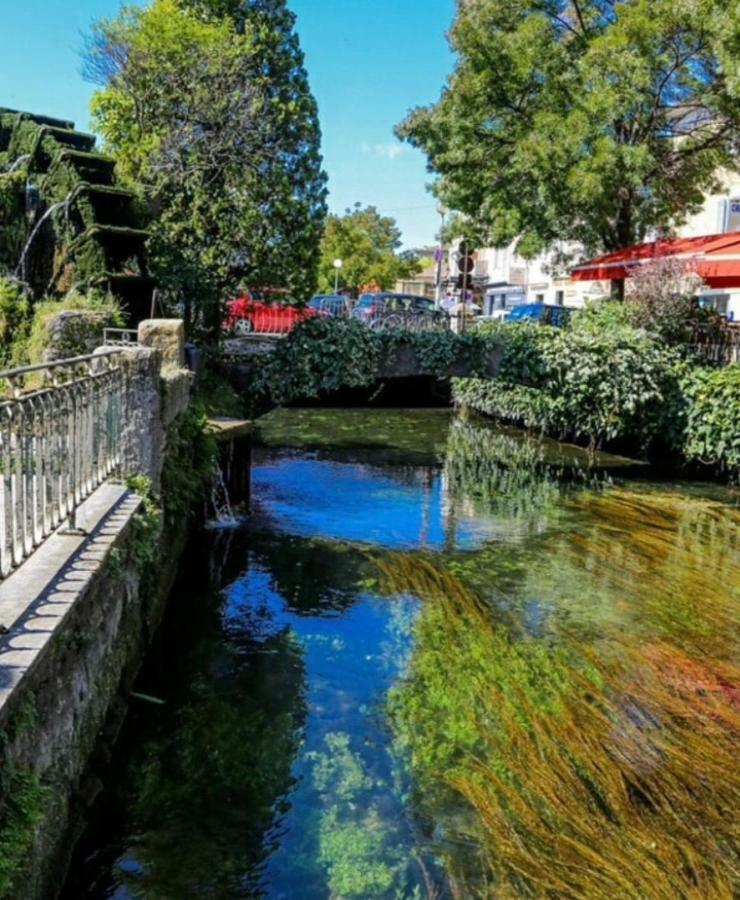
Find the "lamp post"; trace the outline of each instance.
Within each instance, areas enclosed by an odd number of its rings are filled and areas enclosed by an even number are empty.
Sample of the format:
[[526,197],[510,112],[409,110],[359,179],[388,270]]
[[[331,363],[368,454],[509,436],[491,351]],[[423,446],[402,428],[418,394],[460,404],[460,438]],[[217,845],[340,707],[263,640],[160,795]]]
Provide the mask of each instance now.
[[335,296],[338,292],[339,275],[341,268],[342,270],[343,262],[341,259],[335,259],[333,262],[333,266],[335,269]]

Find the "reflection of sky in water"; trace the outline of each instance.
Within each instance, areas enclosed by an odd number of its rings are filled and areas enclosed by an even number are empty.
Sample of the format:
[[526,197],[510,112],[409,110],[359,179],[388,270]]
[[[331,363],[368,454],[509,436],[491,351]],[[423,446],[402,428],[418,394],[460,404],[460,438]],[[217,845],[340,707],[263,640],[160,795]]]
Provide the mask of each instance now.
[[385,695],[402,668],[410,643],[410,631],[417,604],[410,599],[396,598],[391,602],[366,592],[340,616],[310,618],[292,608],[289,600],[275,590],[273,573],[263,568],[250,553],[247,573],[228,588],[223,615],[226,630],[246,634],[255,642],[252,653],[271,652],[269,637],[288,629],[300,650],[305,676],[305,698],[308,710],[301,747],[292,769],[295,782],[283,811],[264,841],[273,851],[255,879],[273,900],[326,896],[325,870],[317,863],[319,822],[337,803],[331,792],[317,789],[313,776],[318,759],[327,752],[326,735],[339,734],[349,737],[349,747],[371,780],[353,799],[359,810],[373,806],[379,810],[384,833],[395,838],[404,858],[412,860],[414,843],[406,813],[394,783],[398,776],[395,759],[388,751],[388,733],[384,718]]
[[448,494],[441,469],[426,467],[402,468],[285,457],[256,465],[252,472],[253,495],[257,503],[279,530],[290,534],[367,543],[394,549],[427,548],[470,549],[490,540],[513,539],[542,528],[537,519],[524,523],[477,514],[473,505]]

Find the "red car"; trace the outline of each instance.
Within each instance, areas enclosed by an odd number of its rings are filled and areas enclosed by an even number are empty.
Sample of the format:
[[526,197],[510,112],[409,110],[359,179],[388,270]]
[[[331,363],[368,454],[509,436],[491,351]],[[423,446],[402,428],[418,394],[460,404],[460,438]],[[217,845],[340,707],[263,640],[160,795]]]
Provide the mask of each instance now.
[[223,323],[224,331],[238,335],[255,334],[285,334],[302,321],[322,314],[317,310],[307,307],[300,307],[290,304],[286,292],[274,289],[249,293],[245,293],[240,297],[227,303],[227,316]]

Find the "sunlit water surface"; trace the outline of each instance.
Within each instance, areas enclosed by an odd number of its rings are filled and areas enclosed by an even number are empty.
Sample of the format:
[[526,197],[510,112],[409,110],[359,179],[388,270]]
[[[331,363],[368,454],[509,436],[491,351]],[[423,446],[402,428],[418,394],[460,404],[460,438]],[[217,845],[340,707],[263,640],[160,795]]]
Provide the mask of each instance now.
[[740,795],[732,748],[740,726],[737,607],[740,590],[740,519],[734,494],[715,487],[647,482],[640,466],[616,457],[589,458],[579,450],[437,411],[291,411],[275,412],[262,423],[262,446],[254,449],[251,511],[238,528],[210,530],[194,541],[170,604],[171,613],[136,690],[162,702],[136,698],[105,778],[106,790],[75,858],[65,898],[375,898],[527,896],[620,897],[731,897],[739,869],[734,819]]

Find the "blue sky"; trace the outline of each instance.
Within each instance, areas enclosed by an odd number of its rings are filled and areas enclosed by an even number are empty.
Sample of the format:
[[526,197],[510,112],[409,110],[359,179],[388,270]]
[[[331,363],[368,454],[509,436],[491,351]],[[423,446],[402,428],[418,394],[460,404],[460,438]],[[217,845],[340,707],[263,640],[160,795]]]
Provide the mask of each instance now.
[[[296,15],[312,86],[319,102],[324,141],[325,164],[330,177],[330,208],[339,213],[355,202],[372,203],[399,221],[407,247],[432,242],[439,223],[434,201],[424,189],[428,180],[423,155],[395,141],[393,127],[411,107],[436,100],[453,62],[444,36],[454,16],[453,0],[288,0]],[[80,128],[89,127],[88,102],[92,89],[79,75],[82,35],[95,18],[114,15],[121,4],[115,0],[0,0],[0,106],[24,109],[74,120]]]

